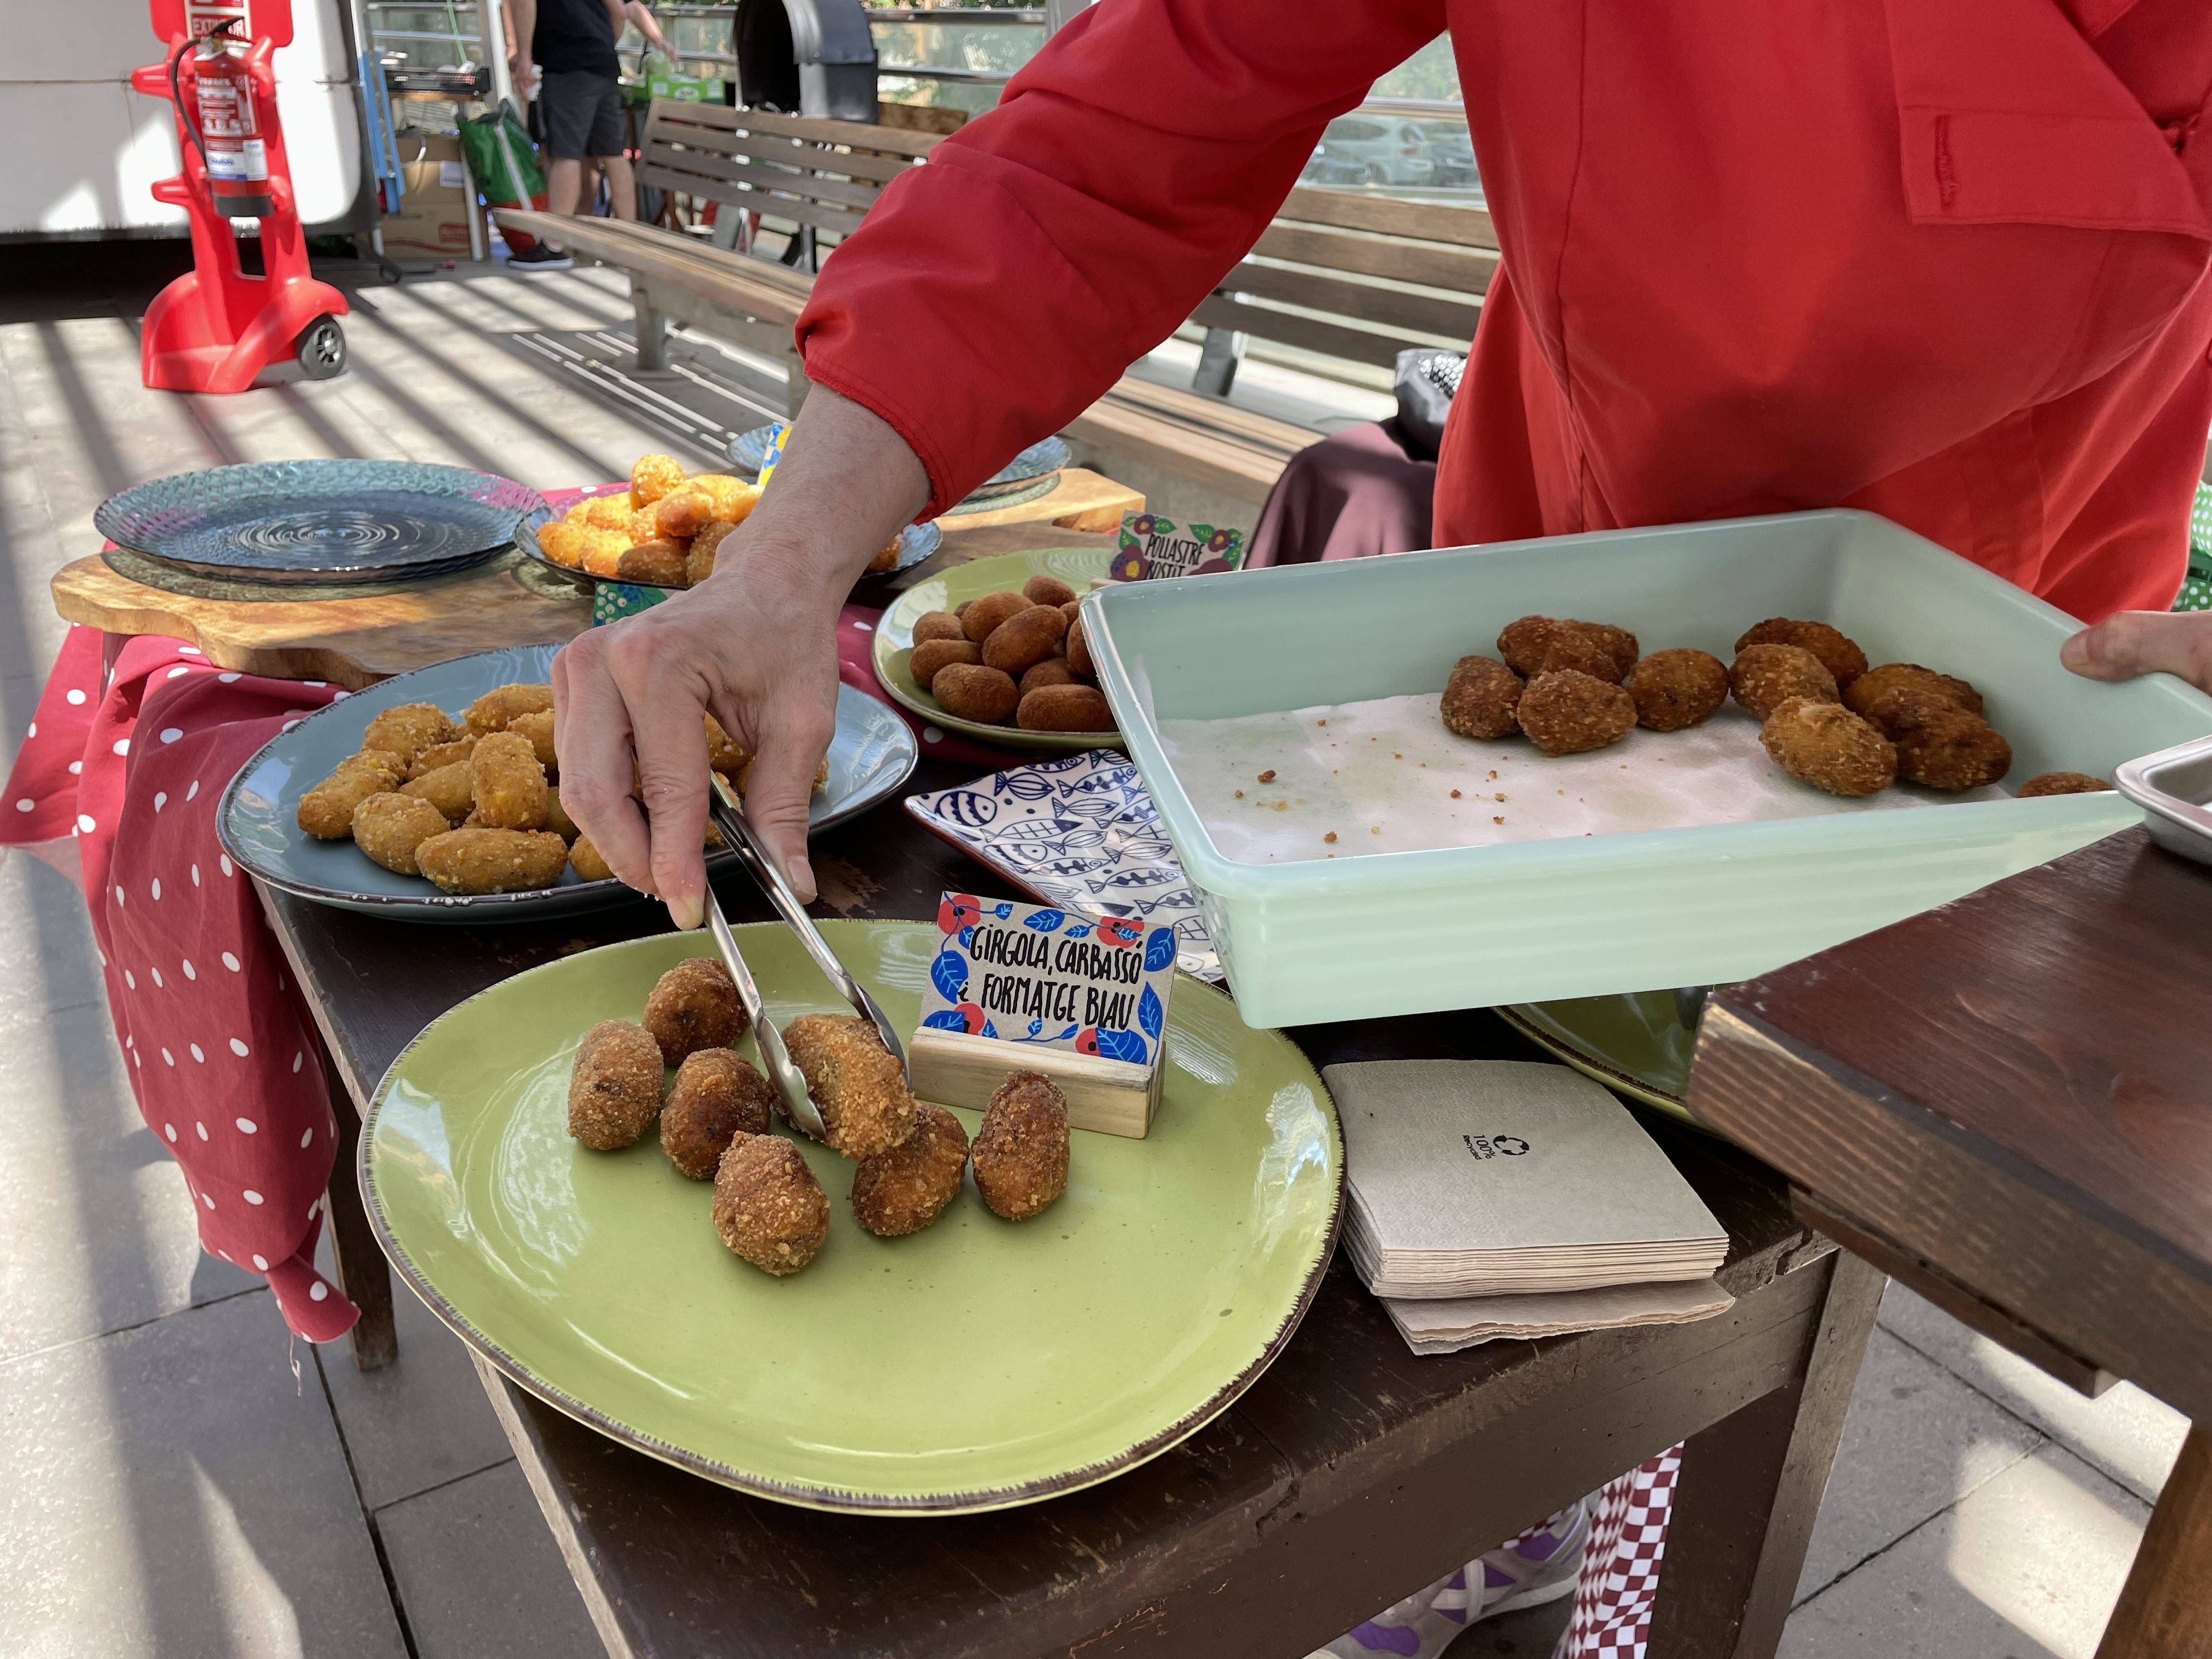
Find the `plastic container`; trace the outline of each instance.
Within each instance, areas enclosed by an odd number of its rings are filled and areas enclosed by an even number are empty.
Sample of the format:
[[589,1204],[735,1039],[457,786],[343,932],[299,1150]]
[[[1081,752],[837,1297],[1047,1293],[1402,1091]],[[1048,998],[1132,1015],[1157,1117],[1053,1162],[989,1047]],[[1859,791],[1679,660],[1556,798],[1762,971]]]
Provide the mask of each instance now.
[[1215,846],[1164,755],[1157,721],[1237,716],[1440,690],[1460,655],[1490,652],[1503,624],[1531,611],[1615,622],[1635,629],[1647,647],[1698,646],[1727,659],[1741,631],[1768,616],[1826,619],[1859,641],[1873,662],[1917,661],[1974,682],[2016,755],[2008,785],[2052,769],[2112,776],[2122,762],[2212,732],[2212,700],[2168,676],[2108,685],[2072,676],[2057,659],[2075,619],[1941,547],[1872,514],[1836,511],[1574,536],[1107,587],[1085,601],[1102,685],[1181,859],[1247,1022],[1261,1027],[1741,981],[1941,903],[2141,822],[2142,811],[2118,793],[2014,799],[1266,866],[1230,860]]

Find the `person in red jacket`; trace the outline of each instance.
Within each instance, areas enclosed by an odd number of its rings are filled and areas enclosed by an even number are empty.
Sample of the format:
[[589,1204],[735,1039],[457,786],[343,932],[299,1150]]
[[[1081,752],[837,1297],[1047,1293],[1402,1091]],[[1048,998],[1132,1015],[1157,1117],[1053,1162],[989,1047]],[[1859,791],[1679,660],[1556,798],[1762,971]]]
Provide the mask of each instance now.
[[704,708],[757,753],[746,803],[805,892],[807,791],[835,721],[834,619],[854,577],[900,524],[948,507],[1024,446],[1060,428],[1182,320],[1260,236],[1332,118],[1357,105],[1376,77],[1449,28],[1502,256],[1438,457],[1434,544],[1458,544],[1841,505],[1882,513],[2093,623],[2063,653],[2075,672],[2110,679],[2164,668],[2212,689],[2212,617],[2165,616],[2185,571],[2187,512],[2211,430],[2212,7],[2195,0],[1672,0],[1666,6],[1509,0],[1104,0],[1066,28],[1010,83],[1002,103],[891,186],[822,274],[796,331],[812,388],[769,493],[708,582],[629,621],[580,636],[555,664],[564,804],[626,882],[662,896],[682,927],[701,920]]

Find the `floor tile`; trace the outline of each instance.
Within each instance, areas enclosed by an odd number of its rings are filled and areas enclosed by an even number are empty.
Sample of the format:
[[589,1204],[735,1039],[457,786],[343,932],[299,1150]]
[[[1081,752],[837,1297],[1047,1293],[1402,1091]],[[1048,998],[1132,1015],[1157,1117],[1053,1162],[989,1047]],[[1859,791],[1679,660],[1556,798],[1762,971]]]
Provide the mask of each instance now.
[[104,996],[99,956],[82,891],[70,878],[27,850],[0,850],[0,936],[8,945],[0,953],[0,1009],[16,1015],[42,1014],[97,1001]]
[[522,1473],[511,1462],[377,1511],[377,1523],[420,1659],[598,1659],[605,1652]]
[[0,1652],[59,1659],[126,1659],[160,1654],[204,1659],[402,1659],[405,1650],[321,1391],[309,1370],[303,1389],[288,1363],[288,1334],[266,1293],[258,1293],[0,1364]]
[[1808,1596],[2031,1453],[2044,1443],[2040,1435],[1895,1338],[1877,1328],[1868,1345],[1839,1449],[1796,1594]]
[[2061,1447],[2048,1445],[1979,1486],[1962,1502],[1837,1583],[1793,1613],[1778,1653],[1781,1659],[2091,1659],[2134,1554],[2148,1510],[2139,1499]]
[[1910,1291],[1893,1282],[1883,1300],[1881,1326],[2039,1428],[2146,1501],[2154,1501],[2185,1436],[2189,1423],[2180,1413],[2133,1385],[2122,1382],[2093,1401],[1995,1342],[1973,1332]]

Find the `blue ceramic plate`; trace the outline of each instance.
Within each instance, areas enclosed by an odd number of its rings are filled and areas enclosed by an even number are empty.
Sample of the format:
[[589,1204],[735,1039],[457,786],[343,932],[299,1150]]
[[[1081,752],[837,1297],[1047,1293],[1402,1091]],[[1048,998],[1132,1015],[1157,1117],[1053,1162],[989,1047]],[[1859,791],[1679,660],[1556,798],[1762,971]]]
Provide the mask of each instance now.
[[332,459],[246,464],[176,475],[122,491],[95,508],[94,525],[109,541],[170,565],[206,577],[273,583],[379,582],[441,574],[482,562],[552,516],[540,495],[509,480],[455,467],[403,461]]
[[[349,841],[318,842],[299,829],[295,817],[301,796],[358,748],[368,723],[381,710],[404,703],[428,702],[457,715],[482,694],[505,684],[547,681],[556,646],[541,645],[477,653],[394,677],[327,706],[270,740],[232,780],[217,810],[218,833],[227,853],[248,872],[282,890],[344,908],[428,921],[474,924],[509,920],[536,920],[634,900],[640,896],[616,880],[586,882],[567,869],[554,887],[527,892],[471,896],[445,895],[424,879],[403,876],[371,863]],[[810,828],[818,831],[866,810],[894,795],[915,768],[919,750],[911,731],[892,709],[863,694],[841,686],[826,787],[813,796]],[[737,868],[736,854],[727,851],[708,855],[711,872]]]

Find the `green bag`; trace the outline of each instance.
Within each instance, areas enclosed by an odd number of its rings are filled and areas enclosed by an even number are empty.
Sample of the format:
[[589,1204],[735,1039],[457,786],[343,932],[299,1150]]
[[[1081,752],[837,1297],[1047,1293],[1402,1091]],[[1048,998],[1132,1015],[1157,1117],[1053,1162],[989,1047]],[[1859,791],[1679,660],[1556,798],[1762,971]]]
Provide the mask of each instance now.
[[459,123],[460,143],[476,186],[491,205],[516,208],[543,207],[546,184],[526,129],[512,103],[503,100],[497,110]]

